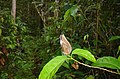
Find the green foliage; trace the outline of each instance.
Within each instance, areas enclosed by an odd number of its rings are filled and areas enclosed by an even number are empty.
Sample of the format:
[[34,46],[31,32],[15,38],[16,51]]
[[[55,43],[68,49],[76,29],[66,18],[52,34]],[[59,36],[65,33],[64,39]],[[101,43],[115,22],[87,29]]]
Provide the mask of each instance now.
[[[35,0],[35,2],[39,11],[35,11],[37,10],[32,2],[33,0],[27,1],[29,0],[21,0],[17,1],[17,16],[21,18],[17,18],[16,23],[14,23],[10,14],[10,10],[4,11],[3,9],[7,8],[11,9],[11,1],[9,0],[5,0],[7,1],[0,1],[0,42],[0,52],[2,52],[2,47],[5,47],[10,53],[9,58],[8,58],[10,62],[9,62],[5,65],[5,69],[0,67],[1,73],[0,78],[7,79],[8,76],[12,76],[18,79],[29,79],[29,78],[33,79],[38,78],[39,73],[42,69],[45,64],[46,63],[52,58],[56,56],[61,54],[60,50],[59,41],[59,34],[64,33],[67,37],[71,44],[73,49],[78,48],[84,48],[88,50],[93,53],[94,53],[95,57],[99,57],[108,56],[118,57],[119,56],[119,52],[118,48],[119,44],[119,38],[120,32],[119,28],[120,22],[119,0],[96,0],[98,1],[92,0],[71,0],[65,1],[59,0],[57,3],[57,0],[55,1],[39,0]],[[88,70],[83,67],[79,67],[84,70],[80,70],[76,71],[74,70],[69,68],[69,70],[60,69],[55,78],[63,79],[74,78],[72,79],[78,78],[85,79],[86,74],[90,73],[92,74],[89,69]],[[108,75],[104,72],[105,75],[94,72],[96,73],[94,73],[98,79],[107,78],[113,77],[111,76],[115,74]],[[115,77],[119,79],[119,77],[115,76]],[[38,13],[42,14],[40,16]],[[29,29],[29,31],[26,30]],[[28,34],[27,36],[25,35]],[[108,38],[111,37],[110,39]]]
[[120,36],[113,36],[108,40],[111,41],[112,41],[120,39]]
[[52,79],[52,76],[57,72],[60,67],[65,61],[67,58],[66,56],[58,56],[56,57],[47,63],[44,67],[39,76],[39,79]]
[[0,68],[1,74],[2,75],[0,75],[2,79],[14,78],[15,79],[34,79],[35,77],[32,72],[32,70],[34,67],[34,63],[33,59],[31,55],[31,53],[25,52],[27,53],[23,52],[24,45],[23,47],[23,42],[24,42],[30,37],[26,34],[28,31],[26,25],[23,21],[22,23],[21,20],[18,16],[15,24],[9,10],[5,10],[4,12],[4,9],[0,15],[1,17],[0,24],[0,28],[2,31],[1,30],[0,42],[1,46],[0,44],[0,49],[6,48],[6,52],[3,50],[0,51],[4,53],[9,53],[9,55],[5,56],[4,55],[1,57],[5,59],[5,65]]
[[83,57],[88,60],[94,62],[96,62],[96,60],[94,56],[87,50],[81,49],[76,49],[74,50],[73,50],[72,54],[75,54],[79,56]]
[[19,18],[16,19],[16,23],[14,23],[12,16],[11,17],[10,12],[5,13],[7,12],[3,10],[4,11],[0,14],[1,16],[0,25],[1,33],[0,38],[1,36],[0,42],[1,40],[0,44],[5,47],[12,49],[13,49],[17,48],[15,47],[19,45],[20,41],[24,40],[24,36],[26,35],[24,35],[26,32],[27,31],[25,26],[26,24],[22,22],[21,22]]
[[93,66],[105,67],[113,69],[120,69],[120,61],[117,61],[119,60],[114,57],[102,57],[98,59],[97,60],[94,64],[93,62]]
[[85,79],[94,79],[96,78],[92,75],[90,75]]
[[[120,69],[120,64],[119,60],[113,57],[108,57],[110,56],[106,57],[102,57],[98,59],[97,58],[97,62],[96,59],[94,57],[89,51],[81,49],[76,49],[74,50],[73,50],[72,54],[76,54],[85,58],[88,59],[88,60],[93,62],[93,64],[92,65],[94,66],[91,66],[84,64],[78,61],[73,58],[71,58],[73,57],[68,55],[66,56],[58,56],[49,61],[43,68],[39,76],[39,79],[44,79],[42,78],[47,79],[52,79],[55,74],[62,65],[64,63],[65,63],[66,60],[69,61],[71,61],[66,59],[69,59],[70,59],[74,61],[87,67],[94,68],[95,65],[96,67],[97,66],[99,70],[100,68],[98,67],[105,67],[113,69]],[[94,76],[90,75],[90,76],[85,79],[94,79]],[[104,70],[106,70],[105,68]]]
[[77,5],[73,5],[71,8],[66,11],[64,17],[64,21],[66,21],[70,20],[70,17],[73,16],[76,21],[76,14],[78,10],[78,6]]
[[[52,79],[55,74],[62,65],[64,66],[64,64],[69,64],[65,62],[65,61],[69,62],[71,58],[71,61],[73,59],[72,56],[67,55],[69,56],[67,56],[58,56],[49,61],[43,68],[41,72],[40,71],[39,79]],[[93,62],[95,62],[96,61],[94,57],[89,51],[81,49],[77,49],[73,50],[72,54],[77,54],[86,58],[87,59]],[[86,56],[82,54],[78,54],[79,53],[85,53],[86,55]],[[69,76],[68,78],[73,78]]]

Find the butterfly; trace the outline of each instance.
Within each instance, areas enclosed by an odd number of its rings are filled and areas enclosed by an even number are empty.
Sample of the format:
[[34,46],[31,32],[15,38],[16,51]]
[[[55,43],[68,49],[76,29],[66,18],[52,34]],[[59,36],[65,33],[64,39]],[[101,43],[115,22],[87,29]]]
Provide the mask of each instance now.
[[62,49],[62,53],[66,55],[69,55],[71,53],[72,49],[71,45],[70,44],[64,35],[63,33],[61,36],[60,34],[60,44]]
[[[61,36],[60,34],[60,44],[62,49],[62,53],[66,55],[69,55],[71,53],[72,49],[71,45],[68,41],[64,35],[63,33]],[[79,66],[77,62],[75,62],[71,65],[74,69],[78,70]]]

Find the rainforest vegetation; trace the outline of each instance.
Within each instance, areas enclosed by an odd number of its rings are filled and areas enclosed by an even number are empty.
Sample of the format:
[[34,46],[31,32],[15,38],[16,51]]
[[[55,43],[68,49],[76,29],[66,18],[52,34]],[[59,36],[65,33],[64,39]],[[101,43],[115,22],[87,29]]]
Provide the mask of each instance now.
[[[120,0],[0,0],[0,79],[120,79]],[[62,53],[65,49],[64,46],[61,46],[64,42],[65,39],[68,44],[69,45],[65,48],[70,50],[69,54]],[[63,48],[64,50],[60,50]],[[61,44],[60,42],[61,39]]]

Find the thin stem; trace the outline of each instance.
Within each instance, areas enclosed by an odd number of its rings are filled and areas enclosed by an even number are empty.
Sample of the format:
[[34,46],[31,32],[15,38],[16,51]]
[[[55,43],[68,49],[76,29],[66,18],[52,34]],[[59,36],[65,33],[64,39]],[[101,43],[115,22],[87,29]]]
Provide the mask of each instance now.
[[37,7],[37,6],[34,0],[32,1],[34,1],[33,4],[34,4],[36,11],[37,9],[38,14],[44,23],[43,23],[45,27],[45,23],[44,18]]
[[95,69],[97,69],[111,73],[115,74],[120,75],[120,73],[118,73],[114,71],[108,70],[103,68],[92,66],[82,63],[78,61],[73,58],[71,58],[73,57],[68,55],[69,58],[70,56],[70,59],[78,63],[79,64],[84,66],[87,67]]
[[96,7],[97,5],[96,16],[96,32],[97,30],[96,35],[96,52],[98,49],[98,37],[99,27],[98,29],[99,21],[99,13],[98,4],[98,0],[97,0],[97,4]]

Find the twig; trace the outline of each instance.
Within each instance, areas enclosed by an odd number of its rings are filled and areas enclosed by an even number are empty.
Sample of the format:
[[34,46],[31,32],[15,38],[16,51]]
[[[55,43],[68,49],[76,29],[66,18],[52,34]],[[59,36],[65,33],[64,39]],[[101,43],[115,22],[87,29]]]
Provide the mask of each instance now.
[[45,21],[43,15],[42,15],[37,7],[36,2],[33,0],[35,2],[32,2],[34,5],[38,13],[38,14],[44,23],[43,23],[45,27]]
[[108,70],[103,68],[92,66],[82,63],[69,56],[70,58],[79,64],[87,67],[97,69],[108,72],[115,74],[120,75],[120,73],[118,73],[114,71]]
[[96,35],[96,50],[98,53],[98,39],[99,27],[98,28],[99,24],[99,11],[98,4],[98,0],[97,0],[97,4],[96,7],[97,5],[96,16],[96,31],[97,31],[95,35]]

